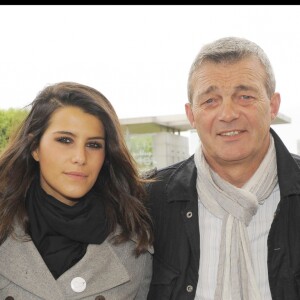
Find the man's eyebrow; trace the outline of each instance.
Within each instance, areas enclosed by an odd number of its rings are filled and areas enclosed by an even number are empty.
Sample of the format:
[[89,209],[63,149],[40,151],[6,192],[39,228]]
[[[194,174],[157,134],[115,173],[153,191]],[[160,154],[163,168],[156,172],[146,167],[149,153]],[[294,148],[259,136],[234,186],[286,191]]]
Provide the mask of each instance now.
[[210,93],[217,90],[218,89],[217,86],[211,85],[213,86],[210,86],[205,90],[202,92],[197,94],[198,97],[201,97],[202,96]]
[[238,91],[257,91],[257,89],[251,86],[245,85],[239,85],[234,88],[234,89]]

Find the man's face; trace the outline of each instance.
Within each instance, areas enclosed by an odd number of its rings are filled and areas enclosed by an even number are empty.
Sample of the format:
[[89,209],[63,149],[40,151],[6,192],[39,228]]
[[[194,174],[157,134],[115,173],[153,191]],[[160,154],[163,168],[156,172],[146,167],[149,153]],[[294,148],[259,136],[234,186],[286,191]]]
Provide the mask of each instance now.
[[186,110],[187,116],[192,126],[196,129],[201,140],[204,154],[208,163],[212,166],[216,165],[220,166],[228,164],[238,164],[248,162],[261,161],[267,151],[269,144],[269,130],[271,122],[276,116],[278,112],[280,104],[280,96],[277,92],[269,99],[265,86],[266,77],[264,69],[256,57],[250,57],[234,63],[217,63],[207,62],[196,70],[192,79],[193,94],[192,98],[193,104],[186,104]]

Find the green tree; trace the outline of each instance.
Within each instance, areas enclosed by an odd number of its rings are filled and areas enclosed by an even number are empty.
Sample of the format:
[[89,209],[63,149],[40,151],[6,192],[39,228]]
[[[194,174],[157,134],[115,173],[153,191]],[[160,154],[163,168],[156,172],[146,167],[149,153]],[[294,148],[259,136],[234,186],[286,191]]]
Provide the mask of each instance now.
[[15,109],[11,108],[7,110],[0,110],[0,154],[6,146],[11,136],[28,114],[28,110],[22,109]]

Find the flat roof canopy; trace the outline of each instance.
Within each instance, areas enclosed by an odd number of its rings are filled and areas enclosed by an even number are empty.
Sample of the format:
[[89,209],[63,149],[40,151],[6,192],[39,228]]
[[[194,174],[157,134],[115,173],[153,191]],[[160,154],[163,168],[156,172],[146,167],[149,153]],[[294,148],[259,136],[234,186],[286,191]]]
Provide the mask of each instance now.
[[[187,131],[193,129],[190,124],[185,114],[179,114],[175,115],[153,116],[146,117],[126,118],[121,118],[120,122],[122,126],[125,131],[130,131],[128,132],[134,134],[141,133],[150,133],[166,131],[171,132],[176,132]],[[271,124],[284,124],[291,123],[291,118],[279,112],[277,116]]]

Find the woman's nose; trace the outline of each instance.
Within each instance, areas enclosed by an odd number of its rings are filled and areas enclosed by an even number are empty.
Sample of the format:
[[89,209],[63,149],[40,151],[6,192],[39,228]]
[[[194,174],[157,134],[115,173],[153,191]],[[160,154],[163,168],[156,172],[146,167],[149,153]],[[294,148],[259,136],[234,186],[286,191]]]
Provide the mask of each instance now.
[[75,149],[73,154],[72,161],[72,162],[80,165],[84,165],[86,162],[86,151],[84,147],[82,148],[83,147],[79,147]]

